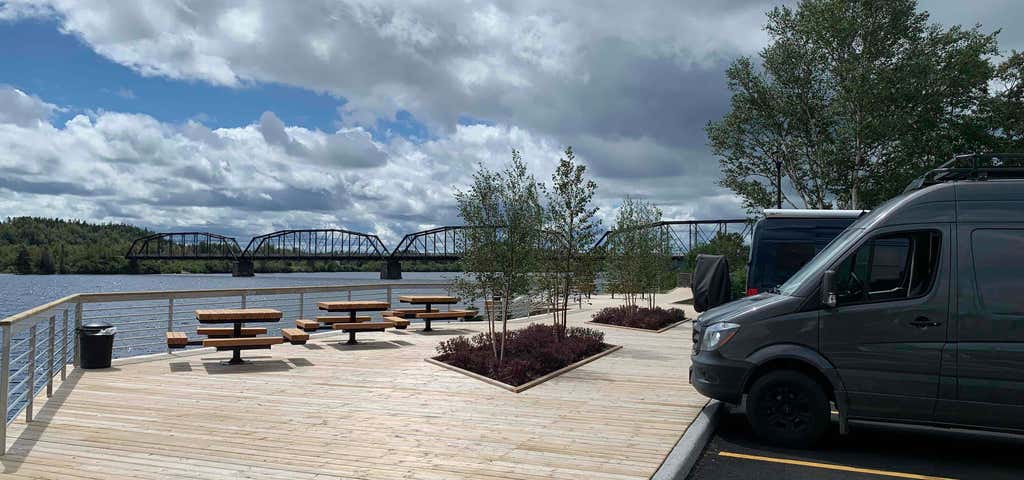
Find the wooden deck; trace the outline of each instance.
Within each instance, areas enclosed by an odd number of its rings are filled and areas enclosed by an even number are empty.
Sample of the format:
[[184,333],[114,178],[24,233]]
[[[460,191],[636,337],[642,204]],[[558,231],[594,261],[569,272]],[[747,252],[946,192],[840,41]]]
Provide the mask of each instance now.
[[[423,361],[440,340],[483,330],[483,323],[442,323],[431,333],[395,330],[365,334],[360,345],[344,345],[344,334],[314,335],[306,345],[285,345],[249,356],[252,365],[224,366],[225,352],[182,352],[145,361],[117,362],[111,370],[73,372],[52,398],[38,397],[36,419],[29,425],[21,417],[11,423],[8,453],[2,460],[4,477],[70,479],[92,478],[439,479],[606,479],[649,478],[706,401],[687,384],[691,330],[688,324],[659,334],[606,327],[607,340],[625,348],[518,395]],[[613,303],[605,297],[595,297],[594,307],[569,314],[570,325],[582,325],[598,307]],[[549,322],[549,315],[531,320]]]

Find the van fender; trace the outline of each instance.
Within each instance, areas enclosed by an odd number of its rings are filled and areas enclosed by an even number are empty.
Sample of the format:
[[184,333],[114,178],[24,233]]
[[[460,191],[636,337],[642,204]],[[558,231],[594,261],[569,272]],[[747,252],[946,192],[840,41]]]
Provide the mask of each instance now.
[[799,361],[815,369],[823,375],[831,385],[839,412],[839,421],[840,433],[847,434],[848,395],[843,382],[834,366],[817,351],[804,345],[788,343],[784,344],[775,344],[760,349],[747,356],[746,361],[756,366],[748,372],[748,377],[743,381],[746,386],[750,380],[749,376],[753,374],[760,366],[772,361],[782,359]]

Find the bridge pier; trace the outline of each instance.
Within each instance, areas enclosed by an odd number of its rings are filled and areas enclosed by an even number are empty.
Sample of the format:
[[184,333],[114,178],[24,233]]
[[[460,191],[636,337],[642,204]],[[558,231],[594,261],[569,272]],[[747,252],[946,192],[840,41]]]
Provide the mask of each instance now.
[[380,279],[385,280],[397,280],[402,279],[402,270],[400,260],[388,258],[382,263],[380,275]]
[[250,277],[254,276],[254,262],[250,259],[239,259],[233,264],[232,277]]

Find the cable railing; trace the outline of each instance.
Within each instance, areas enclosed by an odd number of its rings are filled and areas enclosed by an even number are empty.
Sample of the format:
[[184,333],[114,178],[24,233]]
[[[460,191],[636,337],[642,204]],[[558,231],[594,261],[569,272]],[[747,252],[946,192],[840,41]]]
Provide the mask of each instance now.
[[199,339],[195,329],[199,326],[193,315],[195,310],[213,308],[273,308],[283,312],[283,321],[267,326],[267,335],[281,335],[280,329],[291,327],[295,319],[317,317],[317,302],[343,300],[385,301],[396,306],[400,295],[411,293],[452,295],[452,285],[447,282],[417,283],[392,282],[360,285],[350,285],[199,290],[158,291],[74,294],[10,316],[0,321],[0,410],[5,416],[0,425],[0,455],[6,453],[8,424],[24,412],[26,422],[33,421],[35,397],[45,391],[48,399],[54,392],[54,380],[59,376],[61,383],[68,378],[68,365],[78,367],[80,358],[80,347],[76,331],[83,325],[93,322],[103,322],[116,327],[113,357],[122,358],[171,352],[166,345],[166,332],[185,332],[190,339]]

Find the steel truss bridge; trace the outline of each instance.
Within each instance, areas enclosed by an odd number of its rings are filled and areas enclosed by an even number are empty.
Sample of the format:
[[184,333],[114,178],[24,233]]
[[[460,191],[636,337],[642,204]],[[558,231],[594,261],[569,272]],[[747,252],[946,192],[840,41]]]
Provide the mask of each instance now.
[[[331,261],[382,260],[381,279],[401,279],[401,261],[428,261],[443,262],[460,260],[463,251],[465,226],[444,226],[407,234],[393,249],[389,249],[376,235],[341,229],[301,229],[283,230],[253,237],[243,250],[234,238],[208,232],[176,232],[158,233],[137,239],[131,245],[125,257],[132,262],[148,260],[216,260],[233,262],[233,275],[238,276],[253,276],[254,262],[274,260],[299,261]],[[748,219],[729,219],[725,220],[702,220],[664,221],[644,226],[637,229],[657,229],[667,243],[673,259],[682,260],[692,248],[708,243],[718,234],[736,233],[747,239],[753,225]],[[593,248],[600,249],[607,245],[619,232],[613,230],[604,233]]]

